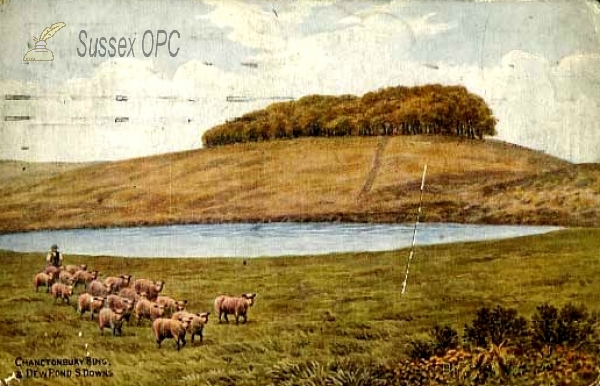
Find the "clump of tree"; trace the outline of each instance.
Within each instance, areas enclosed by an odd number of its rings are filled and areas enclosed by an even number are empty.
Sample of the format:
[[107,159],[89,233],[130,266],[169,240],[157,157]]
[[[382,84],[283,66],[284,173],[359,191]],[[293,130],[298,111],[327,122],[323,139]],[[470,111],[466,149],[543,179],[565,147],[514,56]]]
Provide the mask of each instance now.
[[402,135],[437,135],[479,138],[496,135],[495,125],[497,121],[490,109],[482,98],[470,92],[463,86],[445,86],[434,84],[430,85],[410,87],[399,86],[386,88],[357,97],[352,95],[331,96],[321,95],[310,95],[295,101],[276,103],[260,110],[249,113],[217,126],[204,133],[202,139],[204,146],[209,147],[244,142],[254,142],[278,139],[289,139],[310,136],[316,137]]

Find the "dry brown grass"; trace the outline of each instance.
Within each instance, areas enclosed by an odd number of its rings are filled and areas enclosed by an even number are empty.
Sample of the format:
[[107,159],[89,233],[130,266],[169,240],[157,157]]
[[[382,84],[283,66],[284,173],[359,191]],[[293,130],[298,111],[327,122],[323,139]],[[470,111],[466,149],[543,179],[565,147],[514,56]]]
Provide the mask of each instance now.
[[357,221],[412,221],[417,203],[423,163],[429,163],[423,217],[424,221],[551,224],[600,227],[600,165],[573,165],[542,153],[495,141],[476,141],[463,139],[415,136],[391,138],[381,157],[371,189],[360,195],[372,165],[378,138],[308,138],[296,140],[234,145],[88,166],[45,175],[41,172],[34,178],[4,178],[0,194],[0,231],[31,230],[45,228],[92,227],[228,221],[323,221],[334,220]]
[[0,160],[0,184],[4,185],[9,184],[16,183],[17,181],[30,183],[43,180],[60,173],[91,165],[91,163],[33,163],[22,161],[18,161]]

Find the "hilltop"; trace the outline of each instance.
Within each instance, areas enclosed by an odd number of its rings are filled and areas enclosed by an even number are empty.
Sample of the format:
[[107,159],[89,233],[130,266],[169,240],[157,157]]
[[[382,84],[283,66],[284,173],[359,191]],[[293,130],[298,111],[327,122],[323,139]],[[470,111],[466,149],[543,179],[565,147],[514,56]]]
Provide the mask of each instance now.
[[361,98],[354,95],[308,95],[296,101],[274,103],[261,110],[253,111],[235,119],[216,126],[203,134],[202,141],[205,147],[211,147],[237,143],[270,141],[276,139],[287,139],[308,137],[419,135],[435,135],[465,137],[473,139],[496,135],[495,125],[497,121],[488,105],[481,97],[470,92],[464,86],[445,86],[438,84],[408,87],[404,86],[389,87],[366,93]]
[[429,164],[421,221],[439,222],[514,224],[545,224],[594,227],[600,226],[600,165],[574,165],[542,153],[497,141],[433,136],[306,138],[290,140],[230,145],[116,162],[99,163],[45,175],[41,173],[34,178],[9,178],[0,189],[0,232],[43,229],[148,225],[179,223],[308,221],[413,222],[418,204],[422,165]]

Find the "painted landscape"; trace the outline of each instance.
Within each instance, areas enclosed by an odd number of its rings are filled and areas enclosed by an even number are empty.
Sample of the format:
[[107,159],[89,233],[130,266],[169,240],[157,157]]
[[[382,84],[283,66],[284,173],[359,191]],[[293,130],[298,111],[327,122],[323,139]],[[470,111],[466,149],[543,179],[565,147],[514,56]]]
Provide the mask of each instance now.
[[[154,2],[162,18],[180,21],[182,57],[144,59],[102,60],[70,52],[82,24],[65,17],[63,30],[50,40],[56,63],[20,63],[24,48],[0,38],[20,67],[0,56],[2,108],[0,134],[0,244],[12,247],[0,250],[0,339],[0,384],[38,385],[590,385],[600,385],[600,261],[600,160],[594,146],[598,143],[598,74],[588,70],[600,61],[597,45],[600,8],[596,2],[534,2],[548,17],[543,24],[531,2],[294,3],[238,2],[225,4],[209,2],[178,2],[174,10]],[[412,248],[277,256],[163,257],[102,252],[94,255],[73,251],[57,231],[76,230],[85,239],[87,230],[163,226],[167,235],[177,225],[274,224],[282,223],[361,224],[365,235],[377,224],[405,224],[414,230]],[[422,245],[419,236],[421,222],[449,226],[554,226],[534,235],[512,238]],[[157,19],[137,0],[122,11],[133,18],[120,26],[101,12],[106,7],[114,15],[120,4],[91,2],[89,10],[56,0],[40,10],[91,15],[113,36]],[[22,34],[57,21],[38,20],[27,3],[0,0],[0,25],[14,26],[20,17],[30,21]],[[56,235],[49,252],[15,242],[14,235]],[[57,249],[64,256],[59,269],[46,262]],[[556,44],[537,37],[555,30],[562,33]],[[575,33],[569,26],[584,16],[586,21]],[[533,43],[520,43],[515,33],[533,38]],[[245,235],[232,232],[225,244]],[[105,251],[119,251],[117,241]],[[145,243],[160,243],[149,236]]]
[[[344,384],[493,384],[507,382],[531,385],[549,382],[589,384],[597,377],[595,295],[596,257],[599,247],[600,169],[597,164],[575,165],[541,153],[491,139],[474,139],[443,135],[372,135],[263,140],[125,161],[65,166],[4,162],[1,212],[3,231],[226,222],[413,222],[418,208],[422,166],[428,164],[421,221],[490,224],[538,224],[567,226],[567,230],[513,240],[418,247],[407,294],[400,294],[408,250],[301,257],[245,259],[145,259],[66,255],[68,264],[85,264],[102,278],[122,275],[163,280],[167,296],[188,301],[186,309],[211,313],[203,330],[205,337],[178,350],[167,340],[158,350],[149,320],[138,323],[135,311],[116,336],[100,335],[90,313],[79,314],[78,294],[84,292],[83,286],[76,287],[68,305],[61,298],[32,290],[32,279],[43,266],[43,254],[2,251],[3,285],[11,293],[2,302],[5,345],[1,360],[9,373],[17,358],[90,357],[107,359],[107,364],[85,367],[37,367],[20,364],[29,384],[47,384],[43,370],[54,384]],[[245,323],[220,323],[212,301],[221,293],[241,294],[250,291],[258,294]]]

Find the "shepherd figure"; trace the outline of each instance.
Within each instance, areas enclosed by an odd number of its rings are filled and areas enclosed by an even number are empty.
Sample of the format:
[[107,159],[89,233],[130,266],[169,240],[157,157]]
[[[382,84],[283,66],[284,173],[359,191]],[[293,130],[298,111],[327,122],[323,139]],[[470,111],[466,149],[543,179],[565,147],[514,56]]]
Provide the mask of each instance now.
[[51,265],[57,267],[57,268],[61,266],[63,261],[63,257],[62,253],[58,251],[58,245],[54,244],[51,248],[46,257],[46,261],[47,265]]

